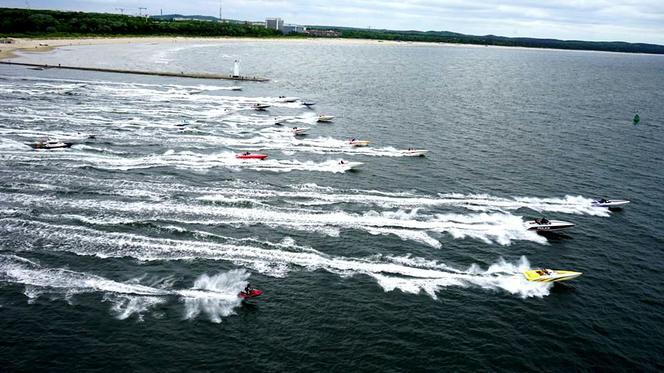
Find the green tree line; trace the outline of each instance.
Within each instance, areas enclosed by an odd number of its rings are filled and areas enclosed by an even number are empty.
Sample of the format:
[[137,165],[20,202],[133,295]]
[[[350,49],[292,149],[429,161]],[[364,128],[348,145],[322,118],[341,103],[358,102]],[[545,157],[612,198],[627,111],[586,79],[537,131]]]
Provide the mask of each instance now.
[[232,36],[269,37],[281,35],[279,31],[268,29],[264,27],[244,24],[197,21],[173,21],[105,13],[64,12],[60,11],[0,8],[0,34],[7,36],[28,36],[26,37],[97,35],[103,36],[138,35],[168,35],[191,36]]
[[344,28],[334,27],[325,27],[321,29],[330,29],[341,32],[341,38],[352,38],[386,40],[407,41],[435,42],[500,46],[511,46],[535,48],[545,48],[579,50],[590,50],[635,53],[664,54],[664,46],[652,44],[619,42],[614,41],[606,42],[597,42],[570,40],[544,39],[516,37],[514,38],[491,35],[481,36],[468,35],[444,31],[402,31],[367,29]]

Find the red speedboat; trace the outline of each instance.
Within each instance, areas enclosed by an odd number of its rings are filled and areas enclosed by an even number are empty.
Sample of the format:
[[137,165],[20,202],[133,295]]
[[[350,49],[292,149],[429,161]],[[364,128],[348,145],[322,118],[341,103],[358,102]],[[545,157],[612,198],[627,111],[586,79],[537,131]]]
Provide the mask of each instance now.
[[238,296],[244,299],[248,299],[260,296],[263,292],[261,290],[257,289],[252,289],[248,292],[243,291],[238,294]]
[[235,156],[238,159],[257,159],[262,160],[268,157],[268,156],[264,154],[256,153],[244,152],[246,153],[240,153]]

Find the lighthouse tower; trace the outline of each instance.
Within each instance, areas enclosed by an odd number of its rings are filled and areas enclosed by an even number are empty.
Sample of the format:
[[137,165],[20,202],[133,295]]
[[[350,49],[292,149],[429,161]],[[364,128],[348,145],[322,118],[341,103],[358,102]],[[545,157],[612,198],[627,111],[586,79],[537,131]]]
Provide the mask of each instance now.
[[233,73],[232,77],[236,78],[240,77],[240,72],[239,61],[237,60],[234,61],[234,66]]

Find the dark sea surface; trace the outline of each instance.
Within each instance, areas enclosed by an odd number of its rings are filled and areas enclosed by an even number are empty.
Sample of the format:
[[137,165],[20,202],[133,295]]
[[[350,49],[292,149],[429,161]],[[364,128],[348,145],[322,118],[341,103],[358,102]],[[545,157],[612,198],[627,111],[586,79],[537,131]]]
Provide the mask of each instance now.
[[[647,55],[405,44],[349,44],[291,41],[202,43],[180,41],[176,43],[66,47],[45,54],[25,54],[19,61],[175,71],[230,73],[234,59],[240,59],[242,74],[269,77],[268,83],[201,80],[0,66],[0,371],[8,371],[472,371],[661,371],[664,367],[664,234],[664,57]],[[582,277],[556,285],[526,282],[520,271],[539,267],[581,271]],[[542,236],[525,229],[524,221],[544,216],[577,224],[563,234]],[[35,150],[28,146],[44,136],[75,143],[69,150]],[[629,199],[631,204],[616,212],[591,206],[598,197]],[[243,304],[236,295],[249,282],[265,292],[261,297]],[[253,150],[270,155],[265,161],[237,161],[235,153]],[[278,99],[288,95],[317,102],[313,109]],[[404,157],[401,149],[429,149],[426,157]],[[294,138],[287,129],[294,126],[311,128],[307,136]],[[370,147],[349,147],[348,138],[371,140]],[[272,105],[266,113],[250,110],[255,101]],[[316,114],[335,115],[332,123],[316,123]]]

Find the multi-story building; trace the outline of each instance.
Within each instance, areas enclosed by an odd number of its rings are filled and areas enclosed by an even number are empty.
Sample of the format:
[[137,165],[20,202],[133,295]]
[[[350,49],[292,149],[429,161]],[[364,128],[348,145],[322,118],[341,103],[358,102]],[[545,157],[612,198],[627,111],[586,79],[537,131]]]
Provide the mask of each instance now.
[[284,24],[283,20],[280,18],[267,18],[265,24],[266,28],[282,31]]

